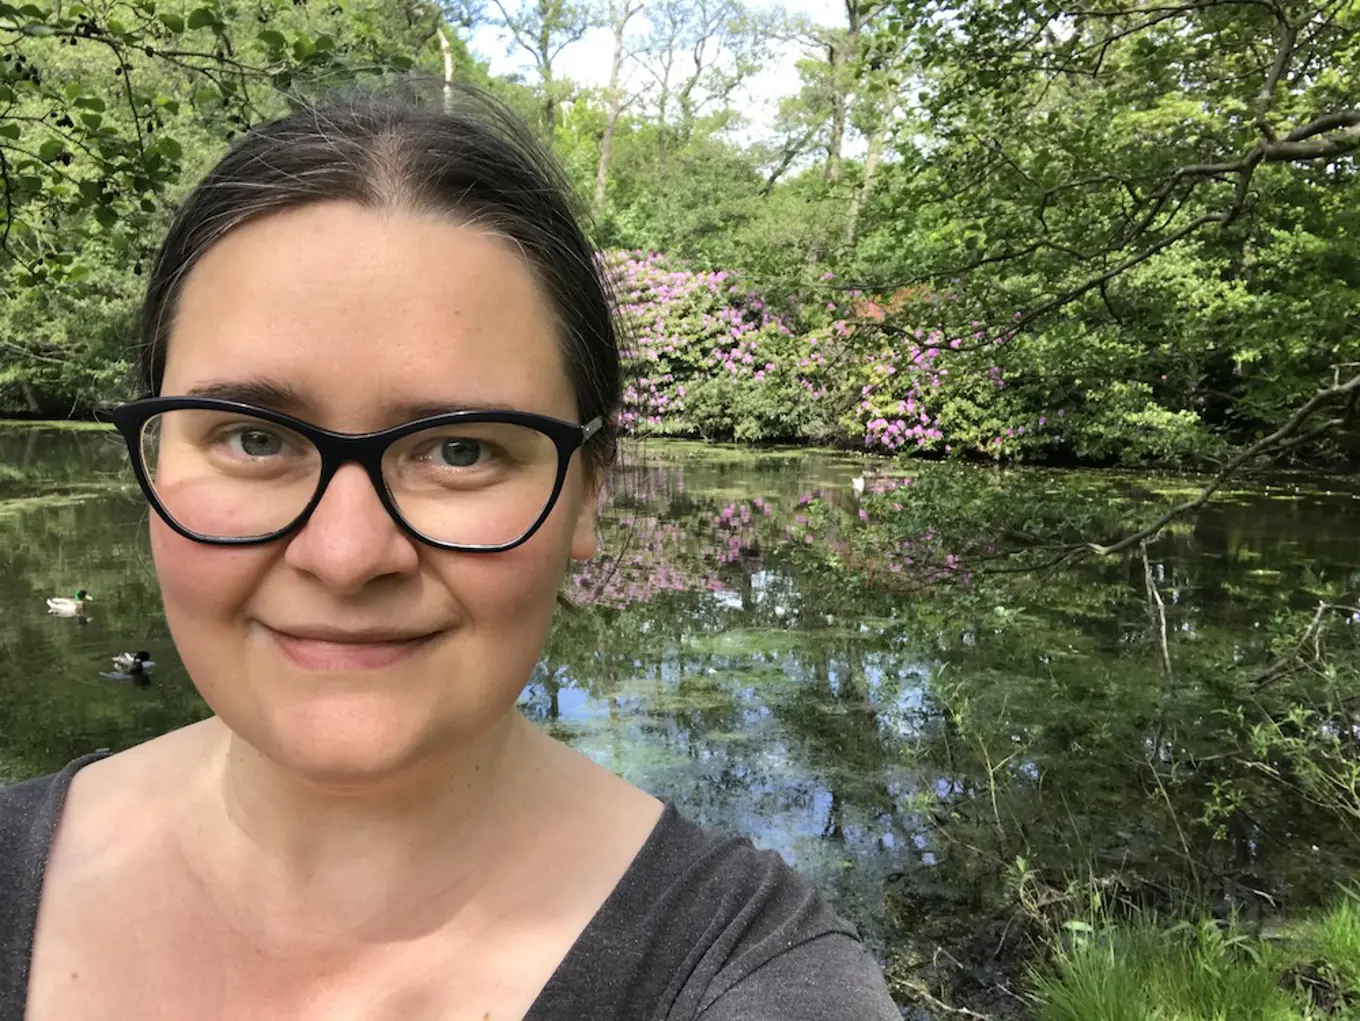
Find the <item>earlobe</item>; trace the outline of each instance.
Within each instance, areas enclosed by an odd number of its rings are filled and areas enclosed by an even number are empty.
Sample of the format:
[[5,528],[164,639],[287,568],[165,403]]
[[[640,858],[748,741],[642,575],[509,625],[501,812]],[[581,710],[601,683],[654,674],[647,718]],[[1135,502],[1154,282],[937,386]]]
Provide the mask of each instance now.
[[600,546],[597,510],[601,494],[601,485],[591,482],[586,484],[581,506],[577,515],[570,550],[571,559],[582,562],[588,561],[596,555]]

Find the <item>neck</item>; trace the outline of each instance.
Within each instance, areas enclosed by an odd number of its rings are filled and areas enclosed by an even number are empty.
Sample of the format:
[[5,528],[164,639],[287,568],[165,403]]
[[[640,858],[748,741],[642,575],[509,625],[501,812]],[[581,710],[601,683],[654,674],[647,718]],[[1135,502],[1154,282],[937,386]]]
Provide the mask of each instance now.
[[323,945],[350,942],[396,918],[408,925],[413,915],[439,904],[441,919],[467,906],[483,885],[509,824],[507,808],[524,805],[522,776],[536,768],[536,747],[527,722],[513,710],[476,742],[412,763],[398,773],[366,782],[333,783],[299,775],[266,757],[218,722],[197,786],[208,816],[200,817],[199,839],[185,841],[199,862],[196,868],[224,911],[242,904],[241,918],[265,928],[253,938],[296,947],[299,930],[314,934]]

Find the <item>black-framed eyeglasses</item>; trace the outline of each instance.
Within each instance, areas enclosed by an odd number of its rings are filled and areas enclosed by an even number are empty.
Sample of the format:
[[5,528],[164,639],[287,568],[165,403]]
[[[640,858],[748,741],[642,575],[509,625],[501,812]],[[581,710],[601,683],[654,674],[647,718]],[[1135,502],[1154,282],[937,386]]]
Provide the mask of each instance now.
[[579,425],[543,415],[508,410],[451,412],[363,435],[334,432],[270,409],[215,397],[146,397],[115,408],[109,416],[127,444],[136,478],[154,510],[177,533],[200,543],[238,546],[273,542],[301,528],[317,506],[339,466],[353,461],[365,469],[384,507],[404,532],[433,547],[466,552],[502,552],[526,542],[549,516],[563,488],[572,455],[601,428],[602,418]]

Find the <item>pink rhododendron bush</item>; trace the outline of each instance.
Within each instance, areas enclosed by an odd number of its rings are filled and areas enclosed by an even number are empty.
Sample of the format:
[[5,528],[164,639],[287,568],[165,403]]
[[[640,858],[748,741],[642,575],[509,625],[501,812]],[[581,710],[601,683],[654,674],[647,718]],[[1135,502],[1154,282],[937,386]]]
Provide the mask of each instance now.
[[628,430],[644,433],[699,436],[748,441],[831,438],[809,430],[809,416],[816,408],[796,368],[806,344],[786,321],[772,314],[756,294],[742,288],[727,271],[696,272],[674,267],[661,254],[611,253],[606,259],[617,288],[620,312],[629,328],[627,378],[621,424]]
[[1031,402],[1011,395],[1002,361],[1012,335],[974,321],[970,339],[948,338],[938,327],[902,328],[900,311],[909,295],[875,298],[825,281],[824,293],[805,299],[795,313],[778,313],[731,272],[683,269],[660,253],[611,252],[604,256],[630,336],[622,424],[631,433],[737,440],[830,443],[886,452],[973,453],[997,458],[1018,456],[1061,443],[1069,421],[1063,408],[1034,413]]

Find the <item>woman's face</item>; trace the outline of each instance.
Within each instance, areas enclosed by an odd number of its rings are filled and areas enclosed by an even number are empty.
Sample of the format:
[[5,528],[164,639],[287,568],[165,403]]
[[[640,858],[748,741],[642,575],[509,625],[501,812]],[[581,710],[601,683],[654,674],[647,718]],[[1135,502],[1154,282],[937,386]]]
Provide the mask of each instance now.
[[[277,543],[243,548],[206,546],[181,538],[153,514],[150,535],[170,628],[187,669],[208,704],[234,732],[272,760],[321,782],[345,784],[384,778],[483,735],[511,710],[541,651],[568,558],[586,559],[595,553],[594,496],[577,454],[551,516],[527,542],[505,553],[473,554],[438,550],[409,538],[388,516],[364,471],[356,464],[341,466],[305,527]],[[509,244],[489,234],[436,218],[332,202],[272,215],[234,230],[214,246],[187,276],[169,343],[162,394],[235,394],[333,430],[357,434],[419,418],[421,408],[491,405],[580,421],[549,306],[526,265]]]

